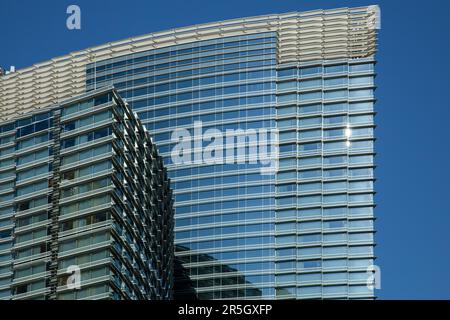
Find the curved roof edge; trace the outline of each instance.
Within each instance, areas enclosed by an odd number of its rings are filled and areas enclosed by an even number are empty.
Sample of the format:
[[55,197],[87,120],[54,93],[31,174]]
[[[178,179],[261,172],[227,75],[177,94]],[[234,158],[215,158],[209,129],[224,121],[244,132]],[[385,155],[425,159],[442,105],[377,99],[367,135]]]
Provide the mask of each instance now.
[[77,51],[24,68],[0,77],[0,120],[5,120],[13,116],[35,108],[57,103],[85,91],[86,79],[85,69],[87,64],[124,55],[186,43],[223,37],[269,32],[278,32],[278,47],[277,58],[279,63],[349,58],[372,57],[376,51],[377,24],[379,25],[379,6],[366,6],[368,7],[345,8],[273,14],[219,21],[166,30],[112,42]]

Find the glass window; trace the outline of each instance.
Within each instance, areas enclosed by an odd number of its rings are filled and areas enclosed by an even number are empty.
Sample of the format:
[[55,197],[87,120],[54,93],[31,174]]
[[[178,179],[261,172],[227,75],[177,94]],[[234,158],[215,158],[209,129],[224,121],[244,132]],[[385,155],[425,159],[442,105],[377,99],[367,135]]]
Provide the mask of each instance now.
[[322,248],[320,247],[308,247],[304,248],[301,248],[297,249],[297,254],[299,257],[299,258],[301,257],[313,255],[321,255],[322,253]]
[[348,78],[346,77],[338,77],[340,78],[335,78],[325,79],[324,81],[324,85],[327,86],[331,87],[334,86],[340,86],[347,85],[348,81]]
[[309,205],[319,203],[321,202],[321,197],[320,195],[317,195],[313,196],[302,196],[298,197],[297,202],[300,205]]
[[322,171],[320,170],[310,170],[306,171],[302,171],[298,173],[299,177],[299,179],[307,179],[318,178],[322,177]]
[[349,172],[349,176],[354,177],[368,176],[372,176],[373,174],[373,169],[371,168],[360,168],[356,169],[350,169]]
[[320,66],[316,66],[318,67],[309,67],[301,68],[300,71],[300,75],[303,76],[308,76],[310,75],[322,73],[322,67]]
[[349,202],[353,203],[360,202],[373,202],[373,195],[371,194],[352,194],[354,195],[349,195]]
[[360,64],[350,65],[349,67],[349,71],[352,72],[359,72],[372,71],[373,69],[373,64],[371,63],[369,64]]
[[294,102],[298,101],[297,100],[297,94],[289,94],[285,95],[281,95],[277,97],[279,103]]
[[320,157],[311,157],[307,158],[301,158],[298,160],[299,166],[306,166],[317,165],[321,165],[322,163],[322,158]]
[[321,241],[322,237],[322,235],[320,234],[310,234],[306,235],[302,235],[298,236],[298,242],[301,243],[305,243]]
[[347,162],[347,157],[345,156],[335,156],[331,157],[324,157],[323,159],[323,163],[327,165],[333,165],[342,164]]
[[6,155],[14,153],[15,150],[14,147],[10,147],[6,148],[0,149],[0,157],[6,156]]
[[291,158],[289,159],[281,159],[279,160],[279,164],[280,168],[295,167],[296,167],[296,160],[295,158]]
[[336,195],[324,195],[323,198],[324,203],[328,204],[329,203],[346,202],[347,200],[347,195],[345,194],[340,194]]
[[322,79],[314,79],[310,80],[303,80],[299,82],[299,85],[300,89],[303,89],[317,87],[321,87],[322,85]]
[[324,104],[324,108],[323,106],[324,112],[340,112],[347,111],[348,108],[348,104],[346,103],[327,103],[329,104]]
[[355,182],[350,182],[349,185],[349,189],[352,190],[368,190],[373,189],[373,182],[371,181],[357,181]]
[[328,125],[339,124],[346,123],[347,121],[347,117],[345,116],[335,116],[333,117],[324,117],[324,124]]
[[360,90],[350,90],[349,93],[349,97],[352,98],[373,97],[373,89],[362,89]]
[[277,121],[277,124],[279,128],[296,128],[297,125],[297,121],[294,117],[293,119],[281,120]]
[[369,164],[373,163],[373,156],[369,155],[363,155],[361,156],[350,156],[349,158],[349,162],[350,164],[354,164],[369,163]]
[[300,144],[299,147],[299,151],[302,152],[308,152],[317,151],[321,150],[322,144],[320,143],[309,143],[305,144]]
[[310,130],[306,131],[300,131],[298,135],[299,135],[299,139],[308,139],[321,138],[322,136],[322,131],[320,130]]
[[344,149],[348,146],[347,145],[346,141],[339,141],[335,142],[325,142],[323,147],[324,151],[327,151],[340,149]]
[[322,261],[320,260],[311,260],[307,261],[302,261],[298,263],[300,269],[301,269],[320,268],[322,265]]
[[331,130],[324,130],[324,137],[328,138],[343,137],[344,137],[344,129],[333,129]]
[[277,178],[278,180],[282,180],[295,179],[296,177],[296,172],[294,171],[290,171],[292,172],[286,172],[278,173]]
[[368,111],[372,111],[373,109],[373,102],[358,102],[356,103],[350,103],[349,106],[349,110],[352,111],[363,111],[367,110]]
[[324,98],[327,99],[343,99],[347,98],[348,93],[347,90],[336,90],[334,91],[326,91],[324,94]]
[[321,183],[319,182],[314,182],[312,183],[303,183],[298,185],[298,188],[299,192],[308,192],[317,190],[320,191],[321,189]]
[[295,139],[296,139],[296,132],[294,131],[290,131],[292,132],[284,132],[280,133],[279,137],[280,141]]
[[346,285],[337,285],[335,286],[324,286],[323,289],[323,294],[326,295],[339,295],[346,296],[347,294],[347,290],[348,290]]
[[278,244],[295,243],[296,239],[297,238],[293,235],[288,235],[290,236],[280,236],[276,237],[276,243]]
[[373,77],[371,76],[365,76],[361,77],[351,77],[349,80],[350,85],[360,85],[373,84]]
[[320,104],[315,104],[311,105],[301,106],[299,108],[299,112],[300,114],[313,113],[321,112],[322,110],[322,105]]
[[349,262],[349,267],[363,268],[367,268],[368,266],[373,265],[373,260],[369,259],[350,259]]
[[344,181],[340,181],[338,182],[325,182],[323,185],[323,189],[326,191],[333,190],[337,190],[346,189],[347,185],[348,184]]
[[292,223],[280,223],[276,224],[276,226],[275,230],[278,232],[285,232],[289,231],[294,232],[296,231],[296,223],[294,222]]
[[345,169],[333,169],[329,170],[324,170],[324,177],[326,178],[330,178],[341,177],[346,176],[347,172],[347,170]]
[[346,255],[347,253],[347,247],[345,246],[329,246],[323,248],[323,254],[326,255]]
[[278,70],[278,75],[279,77],[296,76],[297,74],[297,69],[295,68],[291,69],[286,69]]
[[297,87],[297,81],[291,81],[287,82],[284,82],[278,83],[278,88],[279,90],[296,89]]
[[296,185],[294,184],[283,184],[285,185],[281,185],[277,186],[277,192],[296,192]]
[[297,107],[295,106],[289,106],[291,107],[278,108],[277,110],[277,114],[279,115],[296,114],[297,110]]
[[373,141],[371,140],[367,140],[369,141],[351,141],[350,144],[350,149],[354,150],[359,149],[372,149],[373,147]]
[[[322,275],[319,273],[306,273],[304,274],[298,274],[297,278],[299,282],[308,282],[321,281],[322,279]],[[320,287],[316,287],[314,288],[319,288],[320,290]],[[319,290],[318,290],[319,292],[321,291]],[[301,290],[303,289],[302,287]],[[314,291],[316,291],[315,289]]]
[[347,72],[348,70],[348,65],[335,65],[333,66],[326,66],[324,71],[328,74],[329,73],[334,73]]
[[[310,222],[302,222],[298,224],[298,229],[302,231],[309,230],[320,229],[322,228],[322,224],[321,221],[314,221]],[[311,252],[308,254],[312,254]],[[305,253],[305,251],[302,252]],[[310,249],[309,247],[308,249]]]
[[347,213],[347,208],[345,207],[339,207],[335,208],[324,208],[323,211],[323,215],[326,216],[339,216],[346,215]]
[[321,125],[322,121],[322,118],[320,117],[316,117],[312,118],[304,118],[299,120],[299,127],[306,126],[310,126]]
[[352,228],[372,228],[373,226],[373,220],[352,220],[350,221],[349,222],[349,227]]
[[37,151],[33,153],[27,154],[17,158],[17,161],[19,165],[27,163],[44,158],[49,156],[49,149],[42,149],[44,150]]
[[323,267],[326,268],[346,268],[347,266],[347,260],[345,259],[334,259],[332,260],[324,260],[323,263]]
[[322,91],[318,91],[314,92],[302,93],[299,95],[300,102],[312,100],[318,99],[322,99]]
[[315,217],[320,217],[321,215],[321,209],[316,208],[313,208],[309,209],[304,209],[298,210],[298,216],[302,218],[305,217],[306,219],[306,217],[310,218]]

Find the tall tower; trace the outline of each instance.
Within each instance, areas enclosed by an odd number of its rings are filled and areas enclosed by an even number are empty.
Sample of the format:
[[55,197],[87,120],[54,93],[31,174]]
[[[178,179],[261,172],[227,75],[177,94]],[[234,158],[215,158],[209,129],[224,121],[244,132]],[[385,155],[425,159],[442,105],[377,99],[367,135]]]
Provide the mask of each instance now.
[[0,299],[26,300],[61,299],[171,299],[173,294],[173,222],[172,193],[166,171],[148,132],[116,92],[108,88],[103,88],[50,107],[36,110],[25,115],[0,123]]
[[[375,6],[269,15],[230,20],[164,31],[80,51],[15,73],[8,78],[0,77],[0,85],[9,89],[0,94],[0,115],[7,117],[12,103],[26,111],[29,101],[18,94],[16,88],[29,77],[40,75],[42,85],[48,78],[49,89],[37,97],[43,100],[57,99],[61,95],[113,85],[139,116],[157,144],[173,183],[175,199],[175,242],[177,266],[175,298],[234,299],[374,298],[374,291],[367,286],[367,270],[374,264],[374,148],[375,58],[379,12]],[[278,147],[276,171],[265,172],[260,149],[261,134],[264,130],[277,133],[268,139]],[[225,137],[228,130],[237,132],[231,160],[217,158],[218,144],[229,150]],[[242,146],[247,160],[234,158]],[[74,82],[69,85],[66,72],[70,72]],[[180,146],[181,136],[189,138]],[[66,85],[70,91],[60,91]]]

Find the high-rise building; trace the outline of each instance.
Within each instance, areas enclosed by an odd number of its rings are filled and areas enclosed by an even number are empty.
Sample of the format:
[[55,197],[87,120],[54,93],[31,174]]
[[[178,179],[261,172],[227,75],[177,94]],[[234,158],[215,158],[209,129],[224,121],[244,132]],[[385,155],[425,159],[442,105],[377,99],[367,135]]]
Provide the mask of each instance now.
[[104,88],[71,99],[54,106],[39,109],[17,118],[0,123],[0,299],[171,299],[173,284],[173,220],[172,193],[166,171],[148,132],[123,100],[111,88]]
[[[113,85],[138,115],[156,142],[173,183],[175,198],[175,245],[176,267],[175,298],[225,299],[286,298],[374,298],[374,290],[367,286],[368,270],[374,263],[374,146],[375,58],[379,8],[375,6],[269,15],[224,21],[154,33],[81,51],[27,68],[0,78],[0,116],[10,118],[13,104],[21,112],[62,97]],[[263,148],[259,143],[266,140],[278,147],[275,170],[265,171],[261,155]],[[226,138],[228,131],[236,133],[231,149]],[[244,150],[244,162],[234,155]],[[232,156],[219,157],[230,148]],[[26,88],[27,94],[21,93],[19,88]]]

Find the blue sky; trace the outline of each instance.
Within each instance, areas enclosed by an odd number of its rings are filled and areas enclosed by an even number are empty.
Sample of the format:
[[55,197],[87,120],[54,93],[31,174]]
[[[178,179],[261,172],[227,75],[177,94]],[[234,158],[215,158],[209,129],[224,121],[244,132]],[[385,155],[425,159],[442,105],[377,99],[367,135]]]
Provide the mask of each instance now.
[[[382,8],[377,71],[377,150],[377,218],[376,252],[382,275],[382,289],[377,292],[381,299],[450,299],[450,207],[446,197],[450,196],[449,133],[450,105],[446,96],[450,87],[449,66],[450,32],[450,20],[447,13],[450,5],[449,1],[372,1],[270,0],[185,1],[177,0],[164,1],[72,0],[35,1],[13,0],[0,0],[0,65],[20,68],[77,50],[112,41],[156,31],[212,21],[263,14],[377,4]],[[82,14],[82,31],[69,31],[66,27],[66,7],[71,4],[80,5]]]

